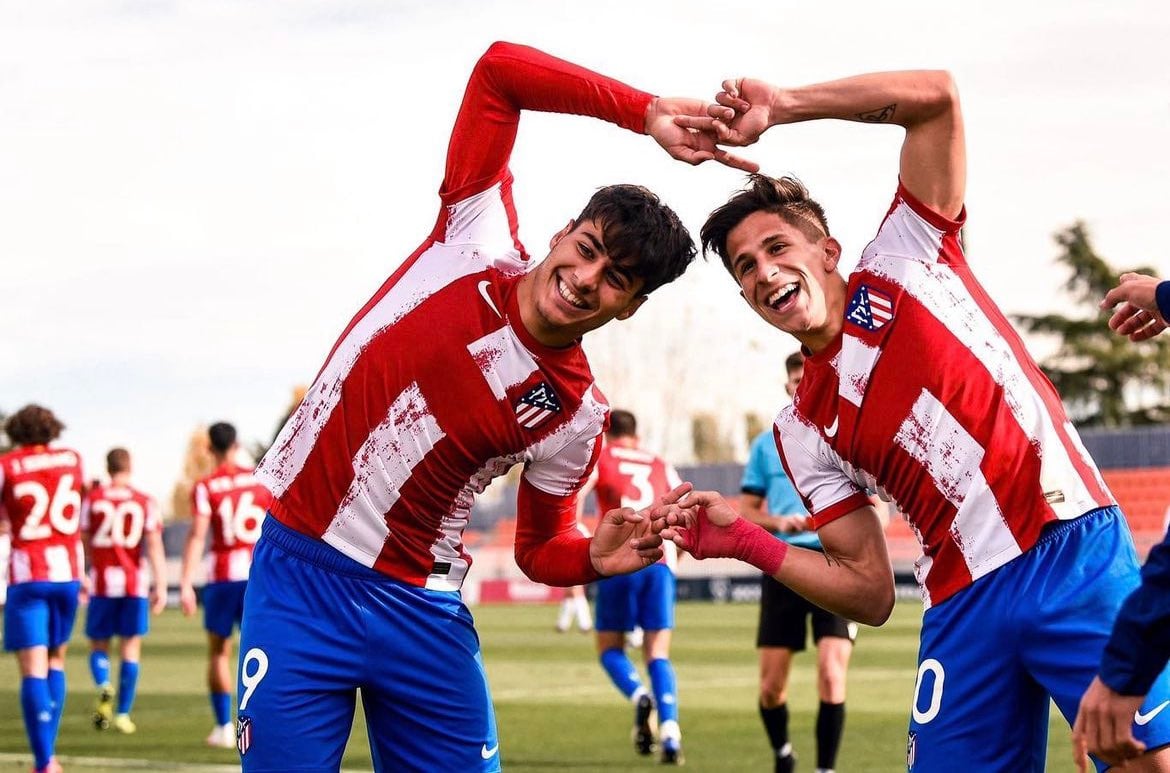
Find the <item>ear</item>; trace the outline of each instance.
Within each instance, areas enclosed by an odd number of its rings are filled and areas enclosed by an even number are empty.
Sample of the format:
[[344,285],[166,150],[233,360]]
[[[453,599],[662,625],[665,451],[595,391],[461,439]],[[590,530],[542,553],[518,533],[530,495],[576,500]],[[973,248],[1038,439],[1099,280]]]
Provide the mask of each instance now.
[[623,321],[632,317],[645,301],[647,300],[648,296],[639,296],[630,302],[624,310],[617,314],[615,318]]
[[827,273],[831,273],[835,271],[839,262],[842,250],[840,243],[834,237],[827,237],[825,243],[825,256],[824,265]]
[[571,218],[564,228],[563,228],[551,237],[549,247],[550,250],[556,247],[556,246],[562,238],[572,231],[575,226],[575,221]]

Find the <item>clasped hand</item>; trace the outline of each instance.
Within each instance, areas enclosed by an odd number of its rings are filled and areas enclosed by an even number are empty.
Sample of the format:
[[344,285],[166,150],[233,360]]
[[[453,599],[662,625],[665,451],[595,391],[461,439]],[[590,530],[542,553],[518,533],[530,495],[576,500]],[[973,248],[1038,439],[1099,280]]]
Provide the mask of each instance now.
[[681,511],[677,503],[693,489],[691,483],[684,483],[671,490],[644,509],[636,511],[631,508],[620,508],[608,511],[599,522],[590,547],[590,559],[595,569],[604,576],[634,572],[663,558],[663,537],[654,529],[654,525],[660,523],[664,526],[670,514]]

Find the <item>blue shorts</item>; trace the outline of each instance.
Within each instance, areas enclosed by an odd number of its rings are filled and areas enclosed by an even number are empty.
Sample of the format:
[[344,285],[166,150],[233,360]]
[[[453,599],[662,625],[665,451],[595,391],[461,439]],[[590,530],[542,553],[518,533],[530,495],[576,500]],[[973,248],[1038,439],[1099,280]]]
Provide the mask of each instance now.
[[374,766],[376,771],[499,771],[501,767],[497,730],[477,634],[470,614],[458,593],[433,591],[401,583],[356,562],[326,544],[289,529],[272,517],[265,519],[251,569],[240,644],[238,732],[243,771],[337,771],[353,722],[356,692],[360,686]]
[[648,631],[666,630],[674,628],[675,577],[670,568],[662,563],[656,563],[632,574],[615,576],[598,581],[595,604],[595,628],[599,631],[631,631],[636,626]]
[[202,601],[204,608],[204,629],[225,639],[231,638],[235,626],[241,624],[244,606],[245,591],[249,582],[245,580],[210,583],[204,586],[202,593]]
[[141,636],[147,633],[149,628],[149,604],[147,598],[137,597],[91,597],[87,612],[85,629],[87,638],[100,641],[109,639],[113,636],[128,637]]
[[[1115,506],[1047,527],[1035,547],[925,613],[907,748],[908,770],[917,772],[950,771],[960,759],[965,770],[1043,773],[1045,766],[1050,695],[1071,726],[1083,693],[1100,668],[1101,656],[1120,605],[1139,582],[1138,561],[1126,522]],[[1133,731],[1151,749],[1170,742],[1169,710]],[[1143,712],[1170,698],[1170,681],[1164,671],[1148,693]],[[1099,771],[1108,767],[1095,759]]]
[[60,582],[46,582],[21,583],[9,586],[6,606],[4,610],[4,646],[6,651],[15,651],[40,646],[55,648],[68,642],[71,637],[77,609],[80,586],[80,581]]

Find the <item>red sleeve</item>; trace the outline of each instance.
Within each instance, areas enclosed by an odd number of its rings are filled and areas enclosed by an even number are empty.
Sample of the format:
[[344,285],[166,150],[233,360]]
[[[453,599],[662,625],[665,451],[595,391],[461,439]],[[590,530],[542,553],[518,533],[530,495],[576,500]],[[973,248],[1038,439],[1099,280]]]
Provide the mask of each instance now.
[[444,204],[451,204],[486,189],[506,177],[508,160],[514,143],[521,110],[567,113],[596,117],[640,133],[644,130],[645,111],[652,97],[627,85],[526,46],[498,42],[489,47],[472,72],[450,140],[444,180],[439,192]]
[[518,493],[515,556],[518,565],[531,580],[553,586],[566,587],[585,584],[599,579],[601,575],[594,569],[589,555],[590,539],[583,536],[576,527],[576,494],[557,496],[540,491],[522,477]]

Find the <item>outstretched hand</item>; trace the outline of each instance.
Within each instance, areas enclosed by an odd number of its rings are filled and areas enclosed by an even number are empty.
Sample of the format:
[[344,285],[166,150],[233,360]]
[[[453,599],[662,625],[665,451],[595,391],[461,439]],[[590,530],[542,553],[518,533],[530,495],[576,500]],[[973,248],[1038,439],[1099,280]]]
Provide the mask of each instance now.
[[[646,130],[671,157],[692,165],[697,165],[709,160],[714,160],[727,166],[749,172],[756,172],[759,168],[758,164],[730,153],[719,147],[716,142],[716,135],[709,125],[708,111],[718,109],[716,105],[709,106],[702,100],[682,98],[660,98],[655,99],[649,107],[646,119]],[[688,125],[683,119],[707,122],[708,128]]]
[[1163,319],[1156,302],[1156,289],[1161,280],[1142,274],[1129,272],[1121,275],[1119,285],[1108,292],[1099,306],[1103,309],[1111,309],[1118,306],[1107,323],[1111,329],[1135,342],[1146,340],[1159,334],[1168,328],[1167,320]]
[[773,123],[771,96],[774,88],[763,81],[745,78],[724,80],[721,91],[714,97],[717,104],[709,106],[705,116],[682,115],[675,118],[675,123],[682,127],[712,135],[718,144],[741,147],[754,144]]
[[590,558],[595,570],[606,576],[633,572],[657,562],[663,556],[662,543],[664,539],[652,530],[652,524],[665,520],[671,513],[680,511],[677,502],[692,490],[691,484],[684,483],[665,494],[648,507],[638,511],[628,508],[621,508],[609,511],[601,519],[590,543]]
[[750,564],[773,576],[777,572],[787,552],[787,546],[759,526],[744,519],[717,492],[701,491],[692,493],[682,504],[663,514],[660,520],[656,520],[654,527],[664,540],[669,539],[696,558],[734,558]]

